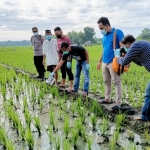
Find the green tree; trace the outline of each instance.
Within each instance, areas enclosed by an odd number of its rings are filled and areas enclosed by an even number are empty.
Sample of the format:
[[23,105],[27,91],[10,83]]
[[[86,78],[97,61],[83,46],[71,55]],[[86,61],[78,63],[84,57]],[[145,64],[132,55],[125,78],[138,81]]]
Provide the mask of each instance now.
[[93,41],[93,38],[95,34],[95,32],[94,28],[89,27],[85,27],[84,30],[85,37],[86,41]]
[[137,38],[138,40],[142,40],[140,39],[145,40],[146,40],[150,41],[150,28],[144,28],[141,33]]

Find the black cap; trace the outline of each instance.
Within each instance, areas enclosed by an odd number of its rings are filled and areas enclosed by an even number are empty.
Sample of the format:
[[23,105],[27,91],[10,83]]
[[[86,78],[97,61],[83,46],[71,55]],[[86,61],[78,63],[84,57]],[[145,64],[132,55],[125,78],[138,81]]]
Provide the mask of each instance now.
[[124,37],[121,42],[121,43],[126,44],[127,42],[132,43],[136,40],[135,39],[133,35],[128,35],[124,36]]
[[33,32],[37,32],[38,30],[38,28],[37,27],[33,27],[32,30]]
[[51,33],[51,30],[45,30],[45,33]]
[[61,28],[59,27],[55,27],[54,31],[58,31],[56,30],[61,31]]

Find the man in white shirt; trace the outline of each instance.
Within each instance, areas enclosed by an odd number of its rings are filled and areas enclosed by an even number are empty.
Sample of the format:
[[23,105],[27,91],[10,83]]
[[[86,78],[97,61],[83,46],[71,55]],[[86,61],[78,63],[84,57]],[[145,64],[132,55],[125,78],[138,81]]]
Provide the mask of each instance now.
[[[58,60],[57,45],[57,41],[56,39],[52,39],[52,35],[51,30],[45,30],[45,37],[46,39],[43,44],[43,63],[45,66],[45,60],[46,58],[47,71],[50,71],[50,73],[53,72],[53,71],[57,65],[58,64]],[[57,85],[58,76],[57,72],[54,77],[55,79],[55,85]]]

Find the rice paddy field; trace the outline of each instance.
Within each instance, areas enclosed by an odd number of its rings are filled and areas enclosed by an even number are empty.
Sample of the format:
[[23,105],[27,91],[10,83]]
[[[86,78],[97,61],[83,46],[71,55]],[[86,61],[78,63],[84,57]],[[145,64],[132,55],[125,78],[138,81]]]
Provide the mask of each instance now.
[[[0,47],[0,150],[6,149],[9,150],[150,150],[150,127],[143,126],[142,132],[132,129],[125,120],[126,116],[125,114],[116,114],[112,121],[106,114],[98,103],[97,100],[104,96],[104,85],[102,77],[102,72],[95,70],[102,50],[102,46],[93,46],[91,47],[86,47],[89,52],[90,58],[90,85],[89,96],[93,100],[84,99],[80,94],[76,97],[71,94],[67,94],[59,90],[57,87],[48,85],[44,82],[35,79],[36,72],[33,61],[33,47]],[[123,89],[122,101],[130,105],[137,110],[140,111],[143,105],[145,88],[150,78],[150,74],[143,68],[132,63],[129,72],[125,73],[121,76]],[[82,92],[83,82],[83,74],[80,83],[80,89]],[[75,62],[73,59],[73,73],[75,70]],[[115,94],[113,88],[112,98],[114,101]],[[48,73],[45,74],[48,78]]]

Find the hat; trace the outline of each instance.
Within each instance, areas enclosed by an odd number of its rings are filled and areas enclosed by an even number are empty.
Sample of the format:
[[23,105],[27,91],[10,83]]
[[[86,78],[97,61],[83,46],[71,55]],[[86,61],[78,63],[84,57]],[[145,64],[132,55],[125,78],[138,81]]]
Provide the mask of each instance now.
[[38,30],[38,28],[37,27],[33,27],[32,30],[33,32],[37,32]]
[[124,37],[121,42],[121,43],[126,44],[127,42],[132,43],[136,40],[135,39],[133,35],[128,35],[124,36]]
[[51,30],[45,30],[45,33],[51,33]]

